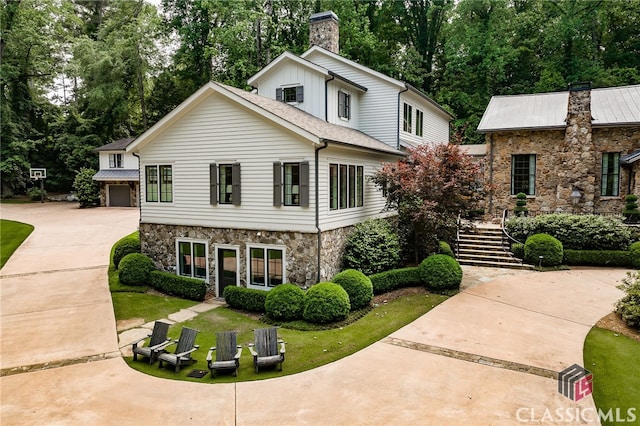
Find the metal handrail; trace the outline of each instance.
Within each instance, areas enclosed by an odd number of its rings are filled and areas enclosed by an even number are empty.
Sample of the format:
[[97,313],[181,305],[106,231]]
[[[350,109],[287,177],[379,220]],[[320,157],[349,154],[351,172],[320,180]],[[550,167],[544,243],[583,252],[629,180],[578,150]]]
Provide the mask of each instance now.
[[508,209],[504,209],[503,212],[501,224],[501,228],[503,236],[503,238],[505,237],[507,238],[507,242],[511,242],[519,244],[523,244],[523,243],[517,240],[510,235],[507,231],[505,227],[506,217],[507,219],[508,213]]

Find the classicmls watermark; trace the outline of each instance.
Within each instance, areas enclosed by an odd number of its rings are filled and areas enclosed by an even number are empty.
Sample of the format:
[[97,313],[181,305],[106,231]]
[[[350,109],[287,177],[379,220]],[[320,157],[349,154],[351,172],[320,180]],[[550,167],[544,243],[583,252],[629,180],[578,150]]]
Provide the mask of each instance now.
[[[518,422],[525,423],[592,423],[598,418],[600,422],[635,423],[638,418],[636,414],[636,408],[631,408],[624,410],[620,408],[610,408],[606,410],[587,407],[564,407],[537,409],[530,407],[521,407],[516,410],[516,417]],[[558,392],[573,401],[577,401],[591,394],[593,390],[593,374],[579,365],[575,364],[558,373]]]
[[593,376],[589,371],[578,365],[574,364],[559,373],[558,382],[558,392],[570,399],[574,401],[578,401],[583,398],[591,394],[593,389],[592,386]]

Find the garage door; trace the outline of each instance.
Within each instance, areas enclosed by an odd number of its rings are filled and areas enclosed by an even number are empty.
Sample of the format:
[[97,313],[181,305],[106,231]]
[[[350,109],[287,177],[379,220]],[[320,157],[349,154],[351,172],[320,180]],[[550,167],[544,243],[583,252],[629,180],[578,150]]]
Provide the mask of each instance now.
[[121,207],[130,207],[130,189],[128,185],[109,185],[109,206],[114,207],[118,206]]

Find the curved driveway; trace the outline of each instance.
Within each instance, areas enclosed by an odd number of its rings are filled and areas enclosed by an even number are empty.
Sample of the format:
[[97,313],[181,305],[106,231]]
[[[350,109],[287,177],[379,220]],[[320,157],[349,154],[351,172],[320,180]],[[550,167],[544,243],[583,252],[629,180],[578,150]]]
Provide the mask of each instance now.
[[249,425],[426,424],[494,425],[568,423],[551,415],[557,411],[582,414],[579,424],[596,424],[591,395],[575,403],[557,392],[557,372],[575,363],[582,364],[582,343],[592,324],[611,311],[614,303],[623,294],[614,287],[627,271],[621,269],[583,268],[557,272],[506,272],[485,280],[481,269],[466,270],[486,282],[460,293],[409,325],[356,354],[317,369],[276,379],[230,384],[203,384],[157,379],[131,370],[118,355],[116,328],[106,276],[108,253],[115,240],[137,229],[138,209],[119,208],[78,210],[77,204],[56,204],[0,205],[2,218],[31,223],[36,229],[0,272],[1,341],[0,422],[3,426],[33,424],[90,425],[119,424],[234,424]]

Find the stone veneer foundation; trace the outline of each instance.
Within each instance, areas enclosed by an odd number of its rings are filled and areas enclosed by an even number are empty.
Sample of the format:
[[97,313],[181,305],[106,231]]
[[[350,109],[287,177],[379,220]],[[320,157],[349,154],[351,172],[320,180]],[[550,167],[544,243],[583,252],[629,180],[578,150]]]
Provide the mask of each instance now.
[[[218,245],[238,246],[240,283],[242,287],[247,287],[247,244],[286,246],[286,281],[306,288],[317,282],[317,233],[266,231],[189,226],[140,223],[141,251],[151,257],[160,269],[174,272],[176,267],[176,239],[200,240],[209,242],[208,249],[209,288],[217,293],[217,278],[216,249]],[[320,281],[328,280],[341,270],[342,254],[348,233],[351,227],[322,232],[322,252],[320,270]]]

